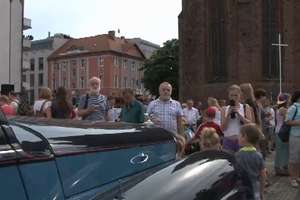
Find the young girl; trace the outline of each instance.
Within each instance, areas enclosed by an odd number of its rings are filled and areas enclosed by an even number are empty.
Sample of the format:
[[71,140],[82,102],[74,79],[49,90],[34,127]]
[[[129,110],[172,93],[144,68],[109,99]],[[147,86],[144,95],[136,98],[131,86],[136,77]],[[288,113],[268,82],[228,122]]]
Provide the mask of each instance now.
[[201,134],[201,141],[200,139],[201,150],[221,150],[221,147],[220,138],[215,129],[213,128],[204,128]]

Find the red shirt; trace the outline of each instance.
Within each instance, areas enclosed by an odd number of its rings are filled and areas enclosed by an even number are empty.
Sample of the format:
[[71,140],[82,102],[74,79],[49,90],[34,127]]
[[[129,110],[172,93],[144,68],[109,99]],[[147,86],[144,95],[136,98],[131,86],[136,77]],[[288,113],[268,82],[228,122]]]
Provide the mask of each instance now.
[[10,105],[4,104],[6,105],[2,105],[1,108],[4,114],[8,116],[15,116],[16,115],[16,111],[14,107]]
[[196,138],[200,138],[201,133],[204,128],[213,128],[215,129],[217,133],[220,137],[223,136],[223,133],[219,125],[212,121],[210,122],[205,122],[201,124],[196,132],[195,137]]

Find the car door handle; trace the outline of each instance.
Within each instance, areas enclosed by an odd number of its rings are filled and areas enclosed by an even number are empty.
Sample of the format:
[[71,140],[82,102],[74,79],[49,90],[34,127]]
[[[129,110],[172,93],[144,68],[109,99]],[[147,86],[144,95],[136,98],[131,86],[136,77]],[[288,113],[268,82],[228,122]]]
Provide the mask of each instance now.
[[138,164],[142,164],[148,161],[149,157],[148,155],[144,153],[141,153],[135,156],[130,159],[130,163],[134,165]]

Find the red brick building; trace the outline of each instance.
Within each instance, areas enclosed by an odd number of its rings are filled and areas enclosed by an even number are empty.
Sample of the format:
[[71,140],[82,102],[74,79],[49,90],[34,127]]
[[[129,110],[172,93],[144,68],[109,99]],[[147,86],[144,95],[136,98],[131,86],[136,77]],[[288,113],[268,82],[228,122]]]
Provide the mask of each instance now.
[[229,85],[235,83],[251,82],[256,87],[262,87],[268,90],[269,94],[276,96],[279,91],[279,69],[278,48],[272,45],[272,43],[278,43],[278,33],[282,33],[282,42],[290,45],[284,48],[282,55],[283,77],[283,92],[290,92],[300,87],[300,53],[299,49],[300,41],[300,26],[298,26],[300,19],[300,0],[262,0],[258,1],[250,0],[183,0],[182,12],[179,16],[180,70],[180,87],[179,91],[181,99],[187,98],[204,99],[210,96],[215,96],[219,98],[226,98],[227,94],[226,90]]
[[123,37],[120,38],[116,37],[114,31],[111,31],[107,34],[77,39],[71,39],[55,52],[48,58],[49,66],[48,76],[49,87],[53,90],[61,86],[65,87],[70,91],[75,91],[80,94],[86,93],[88,86],[88,80],[94,76],[101,78],[101,90],[104,95],[120,95],[121,89],[126,88],[130,88],[135,89],[137,93],[142,93],[144,90],[142,82],[143,72],[139,70],[142,66],[145,60],[145,56],[136,44],[131,42]]

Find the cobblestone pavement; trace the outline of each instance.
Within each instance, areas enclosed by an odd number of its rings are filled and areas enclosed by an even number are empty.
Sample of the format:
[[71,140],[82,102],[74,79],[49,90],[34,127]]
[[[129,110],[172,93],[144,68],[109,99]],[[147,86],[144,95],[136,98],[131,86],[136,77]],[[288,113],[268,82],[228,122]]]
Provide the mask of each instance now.
[[266,192],[265,194],[266,200],[300,200],[300,188],[292,188],[289,183],[288,177],[283,177],[275,176],[273,168],[273,163],[274,153],[267,159],[266,164],[270,176],[269,180],[271,185],[267,188],[266,187]]

